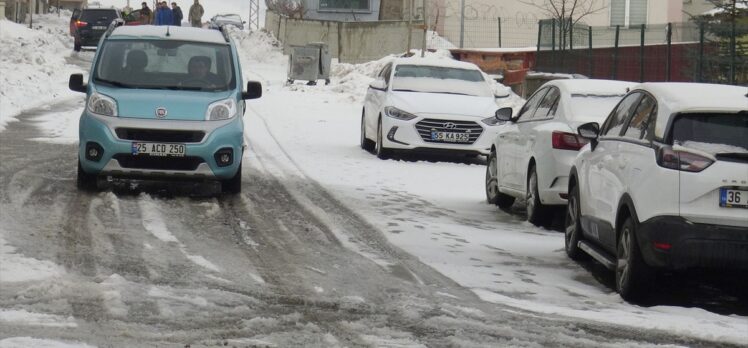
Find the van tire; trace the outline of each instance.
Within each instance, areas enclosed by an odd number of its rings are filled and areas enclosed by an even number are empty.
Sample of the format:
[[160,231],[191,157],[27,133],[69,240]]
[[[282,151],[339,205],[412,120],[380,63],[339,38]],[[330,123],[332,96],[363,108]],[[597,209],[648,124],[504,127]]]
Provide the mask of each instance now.
[[237,194],[241,193],[242,185],[242,164],[240,163],[238,169],[236,173],[232,178],[221,181],[221,189],[222,193],[231,194]]
[[78,189],[84,191],[92,192],[98,189],[97,180],[97,175],[86,173],[83,169],[80,161],[78,159],[76,184]]

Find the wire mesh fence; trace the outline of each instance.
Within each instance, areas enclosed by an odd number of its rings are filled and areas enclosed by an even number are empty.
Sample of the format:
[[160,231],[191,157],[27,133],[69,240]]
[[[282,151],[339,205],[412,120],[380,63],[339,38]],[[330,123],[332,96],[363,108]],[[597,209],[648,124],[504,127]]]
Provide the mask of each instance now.
[[694,22],[674,23],[659,25],[644,25],[636,27],[591,27],[583,25],[570,26],[553,20],[539,21],[536,64],[535,71],[580,74],[593,78],[602,78],[635,81],[673,81],[722,83],[748,85],[748,25],[743,24]]
[[504,17],[484,18],[472,18],[461,21],[459,17],[447,17],[438,19],[433,26],[443,39],[429,48],[443,49],[454,48],[502,48],[535,47],[537,36],[538,25],[536,21],[525,18]]

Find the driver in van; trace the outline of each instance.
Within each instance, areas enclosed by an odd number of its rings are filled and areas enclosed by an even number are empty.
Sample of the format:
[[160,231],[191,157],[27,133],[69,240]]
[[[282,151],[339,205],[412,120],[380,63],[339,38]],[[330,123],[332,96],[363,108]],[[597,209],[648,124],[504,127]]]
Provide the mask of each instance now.
[[189,75],[186,81],[189,85],[195,82],[205,83],[206,87],[212,87],[221,86],[225,84],[219,76],[211,72],[210,73],[211,63],[211,59],[206,56],[193,56],[188,63],[188,73]]

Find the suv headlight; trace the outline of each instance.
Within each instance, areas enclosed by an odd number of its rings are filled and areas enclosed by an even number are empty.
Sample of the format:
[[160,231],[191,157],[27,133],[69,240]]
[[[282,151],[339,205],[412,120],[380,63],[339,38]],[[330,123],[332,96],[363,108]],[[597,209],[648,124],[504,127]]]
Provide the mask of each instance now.
[[87,106],[87,110],[91,113],[97,115],[114,117],[118,116],[117,107],[116,101],[112,98],[104,95],[97,92],[91,94],[88,100]]
[[496,126],[504,122],[501,121],[499,120],[494,116],[492,116],[481,120],[484,124],[491,126]]
[[386,115],[393,118],[405,121],[411,120],[417,117],[417,116],[399,109],[395,107],[389,106],[384,109]]
[[227,99],[221,100],[213,103],[208,106],[206,114],[206,120],[211,120],[213,121],[230,119],[234,117],[237,113],[237,104],[234,98],[229,98]]

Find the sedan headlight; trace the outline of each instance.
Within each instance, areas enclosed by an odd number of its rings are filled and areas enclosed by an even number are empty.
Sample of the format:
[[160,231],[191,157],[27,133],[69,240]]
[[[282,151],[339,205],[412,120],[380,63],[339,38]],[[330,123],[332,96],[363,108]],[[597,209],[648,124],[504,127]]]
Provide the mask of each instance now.
[[215,102],[209,105],[206,114],[206,120],[213,120],[213,121],[230,119],[234,117],[237,113],[237,104],[234,98],[230,98]]
[[386,115],[393,118],[405,121],[411,120],[417,117],[417,116],[399,109],[395,107],[389,106],[384,109]]
[[95,92],[89,97],[87,105],[87,110],[91,113],[97,115],[114,117],[118,116],[117,107],[116,101],[112,98],[104,95],[97,92]]
[[483,123],[489,126],[496,126],[504,122],[501,121],[499,120],[494,116],[492,116],[481,120]]

